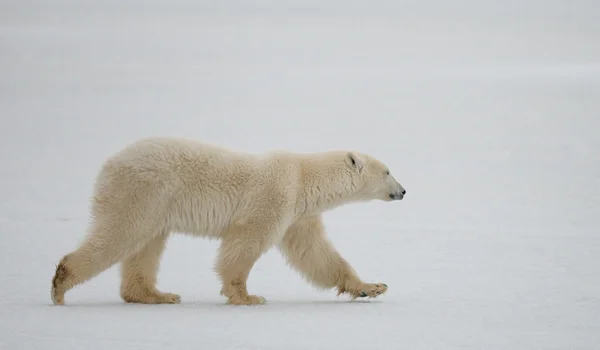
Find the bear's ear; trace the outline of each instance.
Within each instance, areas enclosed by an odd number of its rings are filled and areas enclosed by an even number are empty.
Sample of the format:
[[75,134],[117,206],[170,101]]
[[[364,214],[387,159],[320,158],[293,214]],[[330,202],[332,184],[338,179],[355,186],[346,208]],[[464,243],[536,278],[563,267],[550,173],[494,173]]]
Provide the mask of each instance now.
[[361,173],[364,167],[364,160],[357,153],[353,152],[348,152],[346,156],[346,162],[350,168],[351,168],[356,171],[356,172]]

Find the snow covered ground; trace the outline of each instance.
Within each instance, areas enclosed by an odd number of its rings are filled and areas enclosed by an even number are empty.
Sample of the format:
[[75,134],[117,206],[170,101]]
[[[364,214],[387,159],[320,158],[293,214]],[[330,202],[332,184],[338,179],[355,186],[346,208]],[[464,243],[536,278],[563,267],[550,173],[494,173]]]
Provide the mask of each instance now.
[[[600,349],[600,5],[595,1],[419,1],[330,2],[265,0],[252,2],[140,1],[11,0],[0,3],[0,349],[412,349]],[[53,306],[48,293],[56,262],[83,239],[93,179],[103,159],[132,140],[150,135],[191,136],[234,148],[258,152],[276,147],[306,152],[348,147],[369,152],[387,162],[409,193],[403,202],[357,204],[326,214],[330,238],[366,281],[384,281],[391,289],[379,299],[352,302],[312,288],[286,266],[276,250],[261,258],[250,276],[249,289],[270,301],[262,307],[225,306],[212,265],[217,243],[173,235],[164,257],[158,287],[182,295],[182,304],[150,306],[124,304],[119,297],[117,266],[68,293],[65,307]]]

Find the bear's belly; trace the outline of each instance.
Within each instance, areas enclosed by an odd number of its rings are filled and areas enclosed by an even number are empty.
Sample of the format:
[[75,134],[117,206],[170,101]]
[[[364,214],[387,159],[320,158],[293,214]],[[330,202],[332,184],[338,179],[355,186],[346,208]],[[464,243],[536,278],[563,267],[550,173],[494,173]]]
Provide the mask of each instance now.
[[212,201],[204,199],[194,198],[184,198],[176,203],[173,207],[169,216],[169,224],[171,230],[181,233],[195,236],[219,238],[224,230],[225,231],[232,221],[234,213],[230,205],[224,201],[214,200]]

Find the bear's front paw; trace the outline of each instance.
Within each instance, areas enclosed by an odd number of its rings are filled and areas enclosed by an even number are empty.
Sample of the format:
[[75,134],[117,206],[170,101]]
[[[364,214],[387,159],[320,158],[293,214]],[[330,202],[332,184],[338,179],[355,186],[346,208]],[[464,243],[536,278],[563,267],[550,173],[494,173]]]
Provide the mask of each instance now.
[[338,295],[345,293],[351,296],[352,299],[368,297],[370,298],[374,298],[386,292],[388,288],[387,284],[381,283],[374,284],[366,283],[361,283],[354,287],[338,287]]

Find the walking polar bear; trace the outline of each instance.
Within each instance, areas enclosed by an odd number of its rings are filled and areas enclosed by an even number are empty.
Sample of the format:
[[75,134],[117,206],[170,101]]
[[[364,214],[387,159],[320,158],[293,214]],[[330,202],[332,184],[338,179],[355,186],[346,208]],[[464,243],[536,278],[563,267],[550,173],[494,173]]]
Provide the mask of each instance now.
[[106,160],[96,180],[91,206],[92,219],[87,236],[79,248],[63,257],[59,263],[52,281],[51,298],[54,304],[63,305],[66,291],[98,274],[120,261],[122,277],[120,295],[127,302],[153,304],[181,302],[178,295],[159,291],[156,287],[157,272],[166,241],[171,232],[176,232],[221,240],[215,267],[222,284],[221,294],[228,298],[228,303],[239,305],[264,304],[265,298],[247,293],[246,283],[249,273],[258,258],[270,248],[276,246],[294,269],[315,286],[324,289],[337,288],[338,294],[347,293],[351,298],[374,297],[386,292],[388,285],[363,282],[350,265],[335,249],[326,236],[322,220],[323,212],[351,202],[375,200],[391,201],[403,199],[406,191],[393,177],[385,164],[368,155],[351,151],[334,151],[306,154],[275,151],[259,155],[237,152],[190,139],[157,137],[137,141]]

